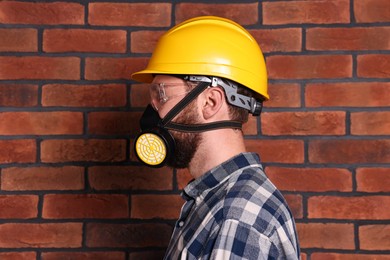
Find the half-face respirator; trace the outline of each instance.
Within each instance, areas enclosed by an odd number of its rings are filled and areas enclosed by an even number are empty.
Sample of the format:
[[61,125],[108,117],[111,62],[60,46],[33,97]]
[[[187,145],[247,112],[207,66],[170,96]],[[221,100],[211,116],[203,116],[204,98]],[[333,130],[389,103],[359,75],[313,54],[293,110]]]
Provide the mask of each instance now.
[[216,129],[227,128],[242,129],[242,123],[235,121],[221,121],[204,124],[197,124],[189,125],[172,122],[173,118],[210,85],[213,87],[220,86],[224,88],[227,99],[230,104],[245,108],[255,115],[259,115],[263,104],[252,97],[248,97],[237,93],[237,87],[232,83],[223,81],[217,77],[193,76],[186,76],[183,80],[197,82],[197,86],[193,89],[179,102],[171,109],[162,120],[157,111],[150,105],[147,106],[140,120],[141,133],[135,139],[135,153],[139,160],[148,166],[153,167],[162,167],[168,162],[172,162],[176,159],[174,158],[175,148],[175,140],[168,130],[173,130],[183,132],[202,132]]

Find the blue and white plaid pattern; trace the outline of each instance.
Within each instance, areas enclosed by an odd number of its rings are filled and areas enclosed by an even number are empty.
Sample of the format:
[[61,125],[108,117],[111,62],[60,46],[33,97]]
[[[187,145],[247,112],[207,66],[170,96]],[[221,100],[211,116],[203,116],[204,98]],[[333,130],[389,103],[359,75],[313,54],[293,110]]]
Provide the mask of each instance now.
[[259,157],[253,153],[243,153],[213,169],[187,185],[182,194],[186,202],[183,206],[180,216],[176,224],[165,258],[170,260],[183,259],[294,259],[300,259],[299,245],[294,221],[285,200],[281,194],[270,181],[263,172]]

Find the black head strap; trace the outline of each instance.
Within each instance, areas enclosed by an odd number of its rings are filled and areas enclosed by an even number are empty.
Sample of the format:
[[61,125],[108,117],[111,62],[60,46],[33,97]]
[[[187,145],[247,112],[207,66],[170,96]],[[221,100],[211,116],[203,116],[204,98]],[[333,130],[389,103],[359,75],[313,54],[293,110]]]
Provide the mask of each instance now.
[[209,86],[209,83],[205,82],[201,82],[192,90],[179,102],[172,108],[162,120],[161,122],[162,126],[167,126],[165,125],[169,122],[193,100]]
[[171,122],[172,119],[181,111],[192,101],[210,85],[208,82],[201,82],[192,90],[177,104],[173,107],[161,121],[161,126],[168,129],[185,132],[201,132],[218,129],[224,128],[228,128],[241,129],[243,125],[239,122],[235,121],[223,121],[213,122],[205,124],[196,124],[192,125],[182,124]]

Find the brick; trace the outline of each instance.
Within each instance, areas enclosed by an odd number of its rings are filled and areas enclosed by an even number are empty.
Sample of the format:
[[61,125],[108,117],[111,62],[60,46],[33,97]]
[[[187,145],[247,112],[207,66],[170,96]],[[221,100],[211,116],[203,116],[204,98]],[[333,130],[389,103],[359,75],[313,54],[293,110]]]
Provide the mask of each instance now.
[[38,105],[38,86],[31,84],[0,84],[0,107],[32,107]]
[[356,135],[390,135],[390,112],[359,112],[355,113],[351,113],[351,134]]
[[357,191],[366,192],[390,192],[390,168],[357,168],[356,173]]
[[1,219],[25,219],[36,218],[38,213],[38,196],[32,195],[0,195],[0,209],[1,207],[0,216]]
[[89,15],[88,20],[89,24],[93,25],[116,26],[138,26],[161,27],[165,27],[171,24],[171,3],[155,3],[151,4],[147,3],[89,3],[88,7],[89,11]]
[[256,117],[250,116],[247,122],[243,124],[242,130],[244,135],[257,135],[258,130],[257,126],[258,124],[258,120],[257,122],[258,117]]
[[0,23],[9,24],[35,24],[39,25],[43,24],[47,25],[68,24],[84,24],[84,9],[83,5],[76,3],[57,2],[49,3],[35,3],[12,1],[4,1],[0,3],[0,13],[5,14],[0,17]]
[[124,79],[129,80],[132,73],[141,70],[145,68],[147,64],[147,58],[87,58],[85,68],[85,76],[87,80],[103,80]]
[[375,220],[388,219],[390,216],[390,212],[388,209],[390,205],[390,197],[386,196],[364,196],[348,197],[326,196],[315,196],[308,199],[308,217],[313,219],[317,218],[336,219],[361,220]]
[[390,256],[386,255],[371,254],[355,253],[357,254],[337,253],[318,253],[316,252],[311,255],[311,260],[389,260]]
[[390,6],[388,0],[360,0],[358,1],[353,1],[354,14],[356,21],[362,23],[385,22],[390,22]]
[[318,112],[266,112],[261,114],[261,120],[262,134],[265,135],[339,135],[344,135],[346,130],[345,121],[345,112],[329,111],[322,111]]
[[36,140],[26,139],[24,140],[0,140],[0,163],[30,163],[35,162],[36,158]]
[[72,134],[83,134],[83,114],[80,112],[0,112],[0,121],[4,123],[0,125],[0,135],[49,135]]
[[126,218],[129,216],[128,199],[128,195],[108,194],[50,194],[44,196],[42,217],[48,219],[72,219],[83,218],[81,219],[90,218],[99,219],[103,218],[105,219]]
[[160,37],[165,31],[135,31],[130,33],[130,49],[132,53],[152,53],[157,44],[157,42]]
[[302,50],[302,29],[298,28],[283,28],[279,29],[263,29],[249,30],[249,31],[259,44],[261,49],[263,53],[282,52],[298,52]]
[[159,251],[141,252],[131,252],[130,255],[130,259],[164,259],[165,253],[164,249]]
[[273,84],[269,84],[268,88],[268,92],[270,96],[269,100],[262,105],[267,108],[280,107],[284,107],[295,108],[301,106],[301,87],[297,84],[292,84],[275,83]]
[[315,28],[307,29],[306,36],[306,48],[309,50],[390,50],[390,27],[356,27],[354,28]]
[[176,23],[179,23],[188,19],[199,16],[207,15],[211,15],[223,17],[230,19],[242,25],[246,25],[257,24],[259,15],[258,12],[258,3],[232,4],[226,2],[222,4],[184,3],[179,3],[175,6],[176,10],[175,11]]
[[137,162],[138,164],[139,160],[137,156],[136,157],[134,146],[135,148],[134,139],[130,139],[130,144],[129,148],[130,156],[129,160],[133,162]]
[[44,162],[62,162],[79,161],[102,162],[115,162],[124,161],[126,157],[126,140],[110,140],[88,139],[69,139],[67,140],[44,140],[41,144],[41,160]]
[[36,259],[36,253],[34,252],[0,252],[0,259],[5,260],[29,260]]
[[172,190],[173,187],[172,182],[173,173],[171,169],[167,167],[156,169],[137,166],[95,166],[88,169],[88,178],[90,186],[95,190],[155,190]]
[[67,260],[65,259],[78,260],[125,260],[126,258],[125,253],[123,252],[42,252],[42,260],[56,260],[60,259]]
[[352,191],[352,173],[346,169],[336,168],[304,168],[266,167],[266,173],[271,180],[280,190],[312,192],[320,192],[339,191],[343,192]]
[[139,134],[140,130],[138,122],[141,117],[142,113],[140,112],[92,112],[88,114],[88,133],[92,134],[103,135],[132,135]]
[[269,78],[272,79],[311,79],[322,78],[326,79],[331,78],[348,78],[352,76],[352,57],[347,55],[300,55],[296,56],[286,55],[278,55],[274,56],[270,56],[266,59]]
[[150,98],[149,89],[144,85],[146,84],[132,84],[131,88],[130,97],[130,102],[132,107],[146,107],[150,102]]
[[390,55],[380,54],[373,54],[369,55],[359,55],[357,58],[357,74],[359,77],[366,78],[389,78],[390,72]]
[[63,166],[61,167],[28,167],[24,168],[18,167],[3,168],[1,175],[1,190],[10,191],[42,190],[80,190],[84,188],[84,168],[76,166]]
[[125,106],[127,101],[126,94],[126,85],[122,84],[108,84],[86,85],[60,84],[47,84],[42,87],[42,106],[80,107],[121,107]]
[[[307,84],[305,94],[306,107],[374,107],[389,106],[388,100],[386,97],[390,95],[390,83],[386,82],[358,82],[354,83],[315,83]],[[336,98],[341,97],[343,98]]]
[[126,248],[131,247],[131,248],[154,247],[165,247],[167,246],[171,236],[172,230],[171,225],[155,223],[131,224],[122,224],[92,223],[88,223],[86,226],[86,246],[93,248],[99,247],[122,248]]
[[37,30],[33,29],[17,29],[13,28],[11,29],[0,29],[0,52],[36,52],[38,49],[38,35]]
[[266,24],[277,25],[294,23],[295,24],[322,24],[345,23],[350,23],[349,6],[349,0],[341,0],[339,1],[287,1],[267,2],[263,2],[262,6],[263,8],[263,23]]
[[300,140],[285,139],[283,140],[244,140],[248,151],[252,151],[259,154],[262,162],[267,162],[290,163],[304,163],[304,143]]
[[184,188],[190,181],[194,179],[191,175],[188,169],[186,168],[184,169],[177,169],[176,176],[176,180],[178,185],[178,189],[180,190],[184,189]]
[[131,195],[131,218],[140,219],[151,219],[155,218],[162,219],[177,219],[179,216],[181,208],[185,201],[178,195]]
[[289,194],[284,195],[284,196],[292,213],[295,219],[299,219],[303,217],[303,204],[302,197],[301,195]]
[[109,53],[125,53],[127,48],[126,30],[101,30],[79,29],[49,29],[44,31],[43,36],[43,50],[46,52],[86,52]]
[[6,57],[0,57],[0,80],[10,80],[33,79],[35,80],[40,79],[52,79],[75,80],[80,79],[80,58],[72,57],[14,57],[8,56]]
[[359,233],[360,249],[365,250],[387,250],[390,246],[390,241],[389,237],[390,231],[390,225],[364,225],[359,227]]
[[352,224],[320,223],[297,223],[297,227],[300,244],[301,248],[312,248],[335,249],[348,249],[350,250],[355,248],[354,241],[354,228]]
[[386,163],[390,162],[390,140],[362,140],[364,139],[356,140],[336,140],[313,140],[309,142],[309,161],[313,163],[382,163]]
[[0,247],[3,248],[78,248],[82,246],[82,223],[9,223],[0,224]]

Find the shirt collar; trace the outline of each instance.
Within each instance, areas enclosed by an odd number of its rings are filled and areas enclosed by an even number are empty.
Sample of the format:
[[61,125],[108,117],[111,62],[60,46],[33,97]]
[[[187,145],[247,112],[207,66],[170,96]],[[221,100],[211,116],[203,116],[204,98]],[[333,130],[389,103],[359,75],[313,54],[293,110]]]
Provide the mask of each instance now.
[[195,199],[208,189],[212,189],[220,184],[225,180],[227,180],[230,174],[236,171],[241,168],[248,166],[252,164],[260,164],[260,160],[259,156],[255,153],[241,153],[236,156],[228,160],[212,169],[208,171],[203,175],[197,179],[191,181],[184,189],[182,196],[187,200],[191,199]]

